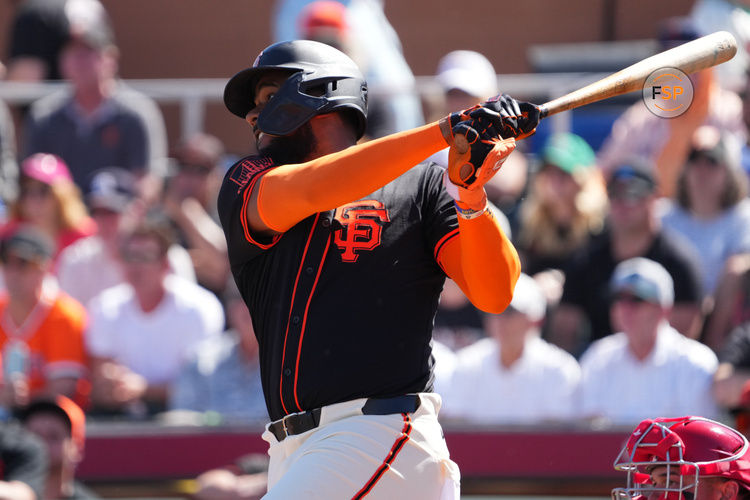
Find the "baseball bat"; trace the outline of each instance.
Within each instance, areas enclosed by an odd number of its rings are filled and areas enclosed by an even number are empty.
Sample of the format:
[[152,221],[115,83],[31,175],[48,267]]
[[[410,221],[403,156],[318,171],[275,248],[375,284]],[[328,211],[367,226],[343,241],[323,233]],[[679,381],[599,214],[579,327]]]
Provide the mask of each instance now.
[[719,31],[649,57],[598,81],[545,103],[540,106],[540,114],[541,118],[612,97],[642,89],[643,85],[650,74],[659,69],[666,68],[676,68],[688,74],[720,64],[731,59],[737,51],[737,43],[731,32]]

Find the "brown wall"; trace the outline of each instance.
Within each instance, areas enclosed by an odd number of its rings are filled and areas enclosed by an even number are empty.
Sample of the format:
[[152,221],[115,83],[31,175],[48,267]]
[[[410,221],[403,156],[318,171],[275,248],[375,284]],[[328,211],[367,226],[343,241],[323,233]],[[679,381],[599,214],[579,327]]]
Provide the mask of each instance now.
[[[657,23],[666,17],[688,13],[693,0],[664,0],[657,2],[638,0],[481,0],[458,2],[451,0],[386,0],[386,14],[401,38],[406,59],[417,76],[433,74],[440,56],[451,50],[459,48],[477,50],[487,55],[500,73],[529,72],[526,51],[531,44],[651,38],[655,32]],[[271,42],[270,25],[273,1],[265,0],[102,0],[112,17],[121,54],[121,75],[125,78],[224,78],[251,63],[259,50]],[[219,105],[211,105],[207,115],[207,130],[220,136],[232,150],[242,152],[248,136],[242,122],[234,118]],[[13,2],[0,0],[0,58],[4,58]],[[176,106],[163,106],[171,144],[179,138],[179,114]]]

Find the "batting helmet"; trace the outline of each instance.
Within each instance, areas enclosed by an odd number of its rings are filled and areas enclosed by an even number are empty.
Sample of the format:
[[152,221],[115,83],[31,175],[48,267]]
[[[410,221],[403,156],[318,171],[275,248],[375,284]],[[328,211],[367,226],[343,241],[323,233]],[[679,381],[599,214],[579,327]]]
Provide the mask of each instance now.
[[262,75],[271,70],[288,70],[290,75],[258,115],[258,129],[267,134],[280,136],[288,135],[315,116],[340,110],[351,110],[356,118],[357,139],[364,135],[367,113],[367,85],[363,75],[353,60],[339,50],[322,43],[306,40],[298,40],[276,43],[263,50],[250,68],[241,71],[230,79],[224,90],[224,103],[233,114],[243,118],[255,107],[255,87]]
[[[739,432],[718,422],[701,417],[689,416],[678,418],[659,418],[642,421],[634,431],[615,461],[614,468],[628,472],[627,488],[614,488],[611,497],[625,499],[652,497],[657,492],[660,499],[677,500],[695,497],[699,480],[705,477],[718,477],[735,480],[745,489],[750,489],[750,447],[746,438]],[[667,484],[656,486],[651,484],[651,471],[658,466],[666,467]]]

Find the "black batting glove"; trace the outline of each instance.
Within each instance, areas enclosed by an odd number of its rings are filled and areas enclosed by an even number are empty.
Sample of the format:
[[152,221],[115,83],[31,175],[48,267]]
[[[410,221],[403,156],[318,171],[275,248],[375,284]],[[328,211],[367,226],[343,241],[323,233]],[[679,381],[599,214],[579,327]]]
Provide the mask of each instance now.
[[501,126],[496,126],[500,131],[502,137],[505,138],[513,137],[519,139],[527,137],[534,133],[540,119],[540,112],[539,107],[531,103],[523,101],[519,101],[506,94],[502,94],[493,97],[482,103],[480,106],[497,114],[501,122]]

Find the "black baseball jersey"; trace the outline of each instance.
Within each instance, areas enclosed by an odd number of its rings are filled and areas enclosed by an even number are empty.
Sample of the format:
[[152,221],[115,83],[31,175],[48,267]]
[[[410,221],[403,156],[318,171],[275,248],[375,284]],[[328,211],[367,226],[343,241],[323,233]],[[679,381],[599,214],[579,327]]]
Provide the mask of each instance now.
[[245,216],[249,195],[261,172],[273,167],[268,157],[248,157],[235,164],[225,176],[218,202],[220,217],[227,240],[232,273],[251,313],[260,348],[261,375],[269,414],[275,420],[291,413],[362,397],[389,397],[407,393],[432,391],[431,330],[445,276],[435,259],[444,244],[459,233],[453,201],[442,186],[442,169],[431,162],[416,166],[391,183],[356,202],[308,217],[281,235],[264,239],[248,230]]

